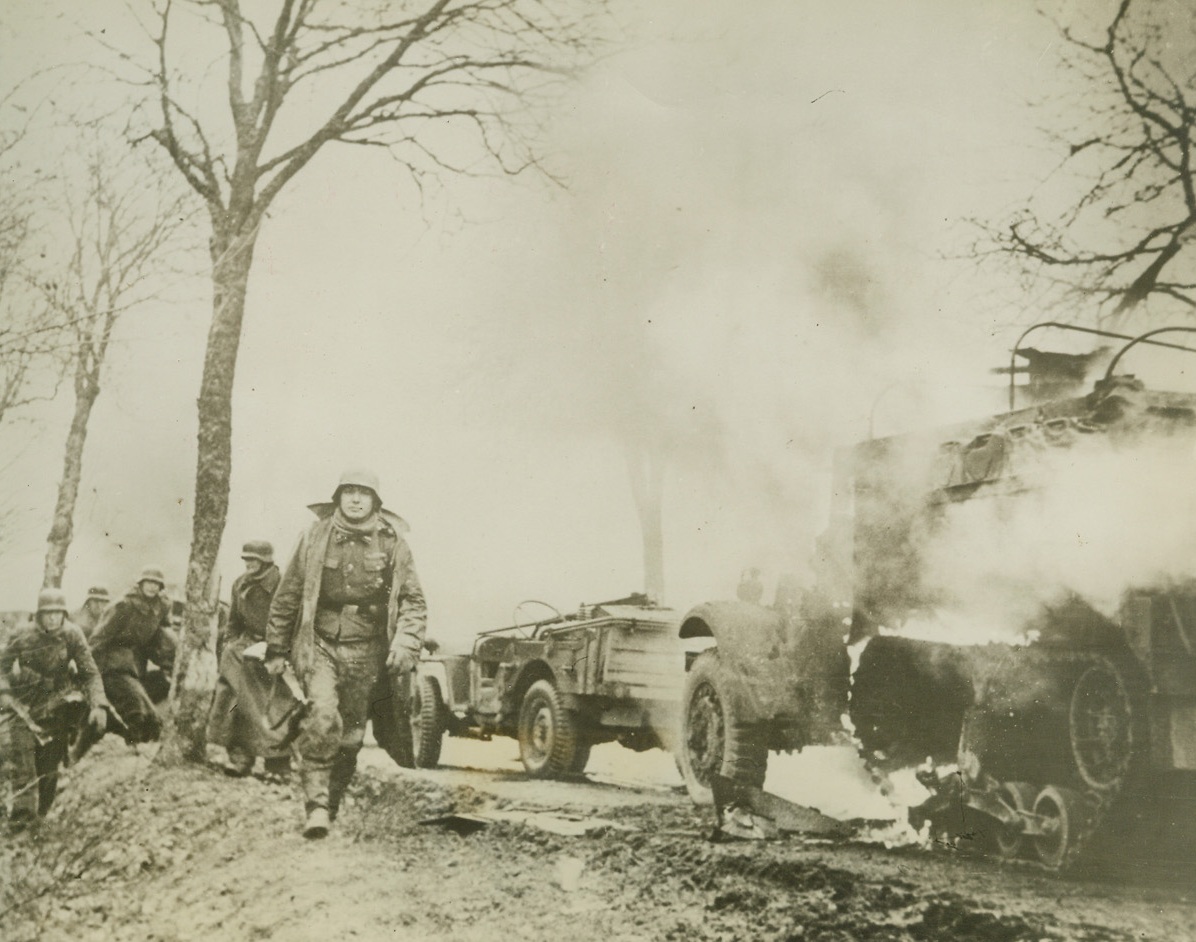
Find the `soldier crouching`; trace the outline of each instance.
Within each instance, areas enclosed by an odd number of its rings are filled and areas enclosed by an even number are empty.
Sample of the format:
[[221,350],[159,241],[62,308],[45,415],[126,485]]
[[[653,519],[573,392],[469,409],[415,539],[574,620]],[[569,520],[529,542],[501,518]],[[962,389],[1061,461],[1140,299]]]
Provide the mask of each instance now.
[[283,576],[272,602],[267,630],[267,670],[279,674],[290,660],[309,700],[309,711],[303,720],[297,742],[306,815],[304,837],[324,837],[354,773],[370,710],[371,693],[384,668],[400,673],[413,671],[426,629],[426,606],[409,547],[401,534],[407,529],[402,519],[382,508],[377,476],[367,471],[350,471],[341,476],[331,504],[312,505],[319,518],[304,532]]
[[0,740],[9,768],[10,787],[9,814],[11,825],[18,829],[47,813],[56,795],[59,766],[66,760],[69,735],[80,719],[79,709],[88,709],[87,720],[95,736],[102,735],[107,723],[107,703],[101,678],[81,629],[66,619],[67,609],[62,591],[47,588],[40,593],[35,619],[15,630],[0,653]]
[[150,567],[143,570],[133,588],[120,600],[106,611],[90,640],[93,655],[102,675],[105,692],[127,727],[126,738],[131,743],[156,741],[160,737],[161,725],[152,697],[146,688],[150,661],[160,667],[165,678],[172,676],[176,645],[171,629],[169,601],[162,595],[166,582],[160,569]]

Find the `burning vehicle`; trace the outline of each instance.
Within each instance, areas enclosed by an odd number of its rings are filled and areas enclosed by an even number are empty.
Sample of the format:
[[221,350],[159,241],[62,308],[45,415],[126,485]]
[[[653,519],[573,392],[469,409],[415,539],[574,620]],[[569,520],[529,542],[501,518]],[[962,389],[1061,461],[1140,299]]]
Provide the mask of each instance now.
[[415,765],[433,768],[439,761],[443,735],[486,739],[499,735],[517,738],[523,767],[533,777],[553,777],[583,772],[594,744],[616,741],[635,751],[674,747],[671,733],[677,728],[686,646],[677,638],[677,612],[654,605],[645,595],[637,594],[621,599],[581,606],[578,611],[541,620],[480,632],[468,655],[449,655],[434,651],[421,658],[408,707]]
[[[1150,551],[1196,529],[1196,502],[1184,502],[1196,461],[1196,394],[1148,390],[1141,380],[1115,371],[1125,352],[1140,343],[1158,343],[1153,333],[1129,339],[1088,394],[1056,397],[949,428],[864,441],[838,455],[831,527],[820,541],[823,582],[805,594],[779,592],[774,606],[715,601],[697,607],[682,618],[679,636],[716,640],[690,664],[683,700],[678,762],[692,797],[722,808],[750,802],[763,784],[769,752],[854,738],[868,762],[879,771],[914,767],[930,798],[910,811],[910,820],[1003,857],[1031,856],[1049,869],[1066,869],[1105,837],[1147,833],[1196,793],[1196,554],[1185,560],[1191,574],[1156,566]],[[1161,468],[1178,494],[1159,495]]]

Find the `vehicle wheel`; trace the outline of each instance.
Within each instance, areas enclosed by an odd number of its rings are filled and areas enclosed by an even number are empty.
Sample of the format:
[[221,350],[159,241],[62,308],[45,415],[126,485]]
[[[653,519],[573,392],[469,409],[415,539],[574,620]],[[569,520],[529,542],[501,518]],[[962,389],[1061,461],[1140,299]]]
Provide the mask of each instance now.
[[564,706],[559,693],[550,680],[540,680],[532,684],[525,695],[520,710],[518,728],[518,737],[521,759],[527,772],[534,777],[551,777],[574,771],[578,745],[574,717]]
[[1102,659],[1083,672],[1077,681],[1071,695],[1068,716],[1068,728],[1073,756],[1080,776],[1086,785],[1099,791],[1106,791],[1120,785],[1131,765],[1135,744],[1132,703],[1124,680],[1113,664]]
[[732,686],[716,650],[704,652],[696,658],[687,677],[682,700],[682,725],[676,760],[691,799],[697,805],[713,804],[713,776],[724,773],[724,767],[733,773],[727,777],[738,783],[762,788],[767,765],[767,747],[736,714],[731,694]]
[[[997,855],[1004,859],[1015,859],[1025,851],[1026,843],[1023,826],[996,825],[992,837],[993,848]],[[1031,812],[1034,799],[1034,787],[1028,783],[1016,782],[1001,783],[998,789],[999,797],[1017,812]]]
[[1034,813],[1040,820],[1041,833],[1034,836],[1034,846],[1039,859],[1044,865],[1053,870],[1065,870],[1073,861],[1078,851],[1078,841],[1082,828],[1082,801],[1078,793],[1070,790],[1047,785],[1039,794],[1034,804]]
[[419,768],[434,768],[438,765],[445,728],[444,706],[436,680],[423,676],[414,686],[413,698],[410,707],[410,729],[415,766]]

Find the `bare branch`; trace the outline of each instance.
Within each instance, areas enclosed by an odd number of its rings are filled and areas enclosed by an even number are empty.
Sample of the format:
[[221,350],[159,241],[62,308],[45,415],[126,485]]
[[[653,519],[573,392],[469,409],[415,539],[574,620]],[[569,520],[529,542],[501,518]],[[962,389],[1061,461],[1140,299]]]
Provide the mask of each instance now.
[[[980,225],[985,236],[972,250],[976,258],[1003,258],[1020,267],[1026,277],[1041,279],[1060,288],[1059,302],[1067,303],[1071,294],[1103,298],[1115,318],[1153,298],[1181,302],[1185,311],[1190,307],[1185,284],[1196,279],[1196,182],[1193,178],[1192,151],[1196,133],[1196,109],[1189,97],[1196,92],[1196,57],[1167,54],[1172,49],[1194,49],[1196,40],[1189,25],[1172,8],[1121,0],[1099,39],[1085,39],[1070,25],[1056,24],[1064,43],[1059,62],[1074,79],[1080,107],[1068,113],[1067,122],[1046,135],[1066,150],[1048,189],[1031,197],[1008,222]],[[1175,74],[1176,62],[1187,72]],[[1053,281],[1050,271],[1063,277]],[[1038,107],[1053,109],[1048,101]]]

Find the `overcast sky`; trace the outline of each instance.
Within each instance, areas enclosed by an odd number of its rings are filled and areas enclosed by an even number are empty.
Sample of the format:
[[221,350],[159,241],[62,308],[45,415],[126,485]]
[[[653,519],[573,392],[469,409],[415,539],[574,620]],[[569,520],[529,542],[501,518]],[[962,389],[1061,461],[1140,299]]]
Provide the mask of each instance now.
[[[232,494],[221,569],[231,581],[244,539],[269,539],[286,555],[307,519],[304,504],[328,498],[343,465],[363,462],[379,470],[385,503],[404,516],[430,603],[431,633],[457,639],[510,620],[515,603],[536,597],[564,609],[641,588],[640,534],[615,431],[642,424],[665,429],[679,444],[665,481],[666,601],[679,606],[732,594],[742,568],[759,565],[771,586],[780,571],[802,568],[825,518],[831,449],[877,432],[987,412],[998,403],[987,368],[1001,364],[1019,328],[1042,318],[990,273],[942,258],[964,247],[967,217],[1000,215],[1051,168],[1025,101],[1055,81],[1054,30],[1025,4],[814,0],[656,0],[634,14],[627,48],[588,75],[554,117],[547,146],[571,185],[566,192],[532,181],[451,181],[423,202],[390,160],[355,149],[327,150],[295,183],[264,226],[251,285],[236,384]],[[148,562],[182,583],[190,536],[196,396],[209,301],[201,279],[186,300],[128,317],[91,427],[77,527],[64,584],[73,603],[95,581],[122,590]],[[0,608],[27,608],[37,592],[69,401],[64,399],[9,436],[5,489],[22,513],[0,569]],[[45,15],[46,4],[9,0],[1,14],[5,82],[68,50],[69,21]]]

